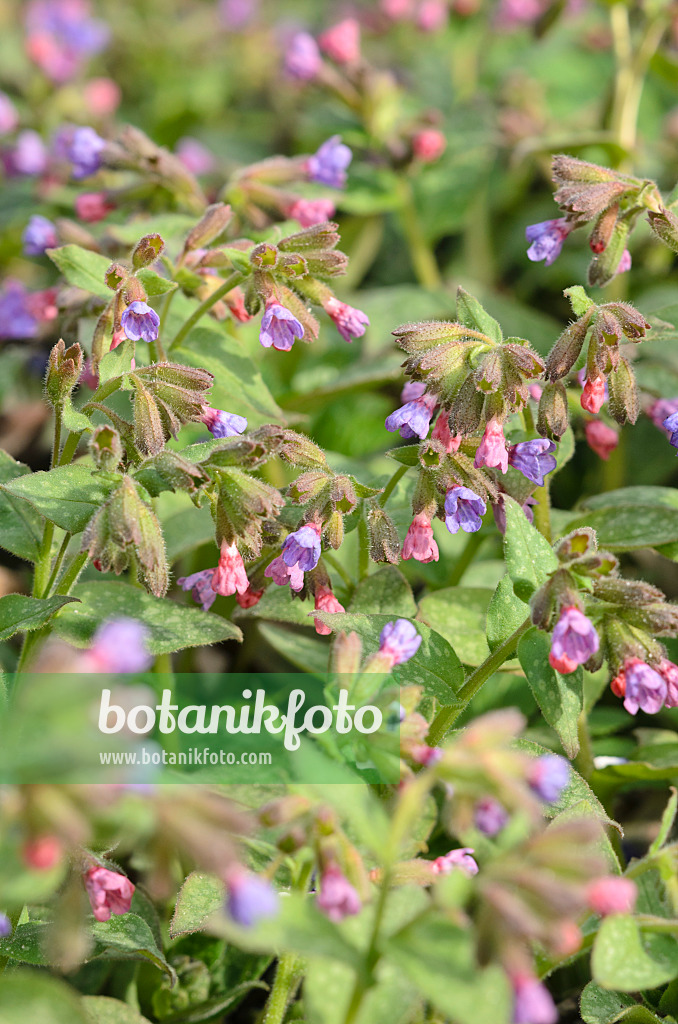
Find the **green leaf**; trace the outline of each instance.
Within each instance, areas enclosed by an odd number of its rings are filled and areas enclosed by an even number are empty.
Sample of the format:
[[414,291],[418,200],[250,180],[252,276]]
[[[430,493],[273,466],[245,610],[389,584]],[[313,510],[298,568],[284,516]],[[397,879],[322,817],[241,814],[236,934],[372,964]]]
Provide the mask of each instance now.
[[493,652],[512,635],[525,620],[529,612],[529,606],[514,594],[512,578],[507,573],[499,582],[488,607],[486,624],[487,640],[490,650]]
[[165,294],[174,290],[178,287],[176,282],[168,280],[160,275],[149,267],[145,267],[138,270],[136,273],[137,278],[141,281],[149,298]]
[[413,618],[417,612],[417,606],[410,585],[396,566],[386,566],[361,581],[355,591],[349,607],[350,612],[380,613],[396,616]]
[[651,989],[670,981],[678,975],[678,942],[669,935],[643,935],[636,921],[628,915],[615,915],[607,918],[602,922],[594,943],[592,958],[593,979],[604,988],[613,989],[623,992],[634,992],[645,989]]
[[595,303],[588,295],[582,286],[577,285],[566,289],[563,293],[569,300],[574,314],[576,318],[582,317]]
[[597,534],[599,546],[615,552],[621,552],[646,547],[654,547],[678,541],[678,508],[654,504],[631,503],[597,509],[568,523],[568,531],[581,526],[593,527]]
[[91,1024],[149,1024],[148,1019],[140,1015],[135,1009],[119,999],[102,996],[85,996],[82,1000],[82,1005]]
[[189,874],[182,886],[176,901],[175,910],[170,925],[170,936],[173,938],[199,931],[203,928],[207,920],[224,907],[226,891],[224,883],[215,876],[198,872]]
[[481,332],[499,345],[503,340],[503,332],[498,322],[486,312],[481,303],[460,286],[457,291],[457,321],[463,325]]
[[[422,622],[414,621],[414,625],[422,638],[422,642],[416,654],[394,670],[394,677],[400,685],[421,685],[428,695],[437,697],[444,705],[456,705],[458,701],[455,690],[463,683],[464,674],[462,665],[456,653],[448,642],[439,634]],[[327,614],[320,612],[316,616],[336,631],[356,632],[363,641],[365,655],[375,653],[379,646],[379,637],[384,625],[394,620],[394,615],[350,613]]]
[[651,845],[648,853],[653,854],[658,852],[668,840],[671,834],[678,810],[678,791],[673,785],[671,788],[671,795],[663,813],[658,833]]
[[401,464],[410,467],[419,465],[419,445],[405,445],[389,450],[385,453],[388,457]]
[[[0,489],[0,545],[18,557],[34,562],[37,560],[43,532],[43,524],[41,519],[31,506],[16,498],[6,491]],[[0,449],[0,485],[4,484],[31,474],[29,467],[17,462],[7,453]]]
[[80,433],[86,430],[93,430],[94,426],[87,415],[75,409],[70,396],[66,396],[63,403],[62,416],[62,422],[64,427],[69,431],[76,433]]
[[527,519],[520,505],[509,497],[505,497],[506,529],[504,544],[505,558],[508,572],[512,580],[515,594],[522,600],[526,600],[545,582],[548,577],[558,566],[558,560],[551,546],[533,525]]
[[518,646],[518,656],[535,698],[547,722],[556,732],[568,757],[573,759],[579,751],[578,719],[583,707],[583,676],[581,668],[567,675],[561,675],[549,665],[550,641],[549,635],[533,627],[520,640]]
[[119,486],[120,478],[113,474],[102,474],[85,465],[75,464],[19,477],[2,485],[2,490],[14,497],[24,499],[41,515],[63,529],[74,534],[81,532],[95,513],[105,502],[115,487]]
[[420,602],[418,618],[429,625],[452,644],[462,663],[474,666],[478,665],[488,657],[489,651],[486,635],[486,618],[492,594],[492,590],[481,588],[452,587],[436,591],[423,597]]
[[108,301],[113,294],[105,282],[105,276],[111,261],[102,255],[74,244],[69,244],[53,249],[49,249],[45,252],[64,276],[69,284],[82,289]]
[[[308,1024],[343,1024],[348,1010],[355,974],[347,965],[328,959],[315,957],[310,960],[304,979],[304,1007]],[[382,961],[377,967],[375,973],[375,983],[365,994],[355,1020],[355,1024],[375,1024],[386,1020],[390,1024],[409,1024],[414,1020],[422,1001],[414,985],[396,965]]]
[[50,976],[45,972],[38,972],[30,970],[5,971],[0,986],[0,1024],[73,1024],[91,1024],[91,1018],[87,1015],[78,993],[64,982]]
[[166,973],[172,982],[176,982],[176,973],[157,946],[149,925],[140,917],[132,913],[115,915],[105,922],[93,921],[92,930],[95,941],[95,957],[104,956],[126,959],[146,959]]
[[[0,957],[5,957],[17,962],[39,966],[46,966],[49,962],[43,951],[43,941],[48,925],[41,921],[28,921],[17,926],[11,936],[0,940]],[[0,985],[0,993],[4,986]],[[2,1018],[0,1014],[0,1023]]]
[[168,599],[158,599],[127,583],[101,580],[77,584],[71,594],[81,602],[64,611],[56,621],[55,630],[60,637],[78,648],[87,648],[91,645],[95,632],[103,622],[121,616],[133,617],[148,627],[148,650],[154,655],[170,653],[187,648],[207,645],[231,639],[242,640],[242,632],[228,620],[197,608],[181,605]]
[[600,987],[597,983],[592,981],[587,984],[582,993],[580,1007],[582,1019],[588,1024],[612,1024],[626,1008],[638,1006],[633,996],[609,991]]
[[0,641],[7,640],[16,633],[39,629],[44,625],[65,605],[76,600],[72,597],[56,596],[44,599],[14,594],[0,598]]

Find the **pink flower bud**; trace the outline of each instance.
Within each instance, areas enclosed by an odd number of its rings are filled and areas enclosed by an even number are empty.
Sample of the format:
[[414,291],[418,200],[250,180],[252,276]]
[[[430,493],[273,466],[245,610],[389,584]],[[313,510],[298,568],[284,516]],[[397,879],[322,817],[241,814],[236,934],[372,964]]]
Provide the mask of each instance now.
[[448,453],[457,452],[463,439],[463,434],[452,435],[449,426],[449,418],[448,413],[442,411],[437,419],[431,437],[443,444]]
[[492,468],[499,468],[503,474],[508,471],[508,452],[504,436],[502,423],[496,417],[492,417],[487,423],[482,441],[476,452],[474,463],[476,467],[486,466]]
[[324,32],[318,39],[321,50],[332,60],[339,64],[356,63],[360,58],[360,24],[355,18],[347,18]]
[[415,134],[412,139],[413,155],[419,160],[424,163],[431,163],[437,161],[442,155],[446,148],[446,139],[444,135],[440,130],[432,128],[423,129]]
[[84,193],[78,196],[75,201],[75,212],[77,217],[81,220],[87,223],[95,223],[100,221],[106,217],[114,208],[114,204],[111,203],[102,192],[93,192],[91,193]]
[[433,560],[438,561],[439,557],[439,550],[433,535],[430,517],[423,512],[415,516],[409,528],[404,542],[402,558],[406,560],[413,558],[421,563],[427,563]]
[[96,118],[104,118],[110,116],[117,110],[122,96],[120,87],[113,79],[105,77],[99,77],[90,80],[84,85],[83,94],[85,104],[89,112]]
[[618,445],[619,441],[619,437],[618,432],[599,420],[590,420],[585,425],[586,440],[590,448],[602,459],[607,461],[612,453]]
[[245,609],[253,607],[259,602],[264,593],[264,589],[258,590],[254,590],[250,584],[247,590],[241,594],[236,592],[236,601],[239,606]]
[[580,401],[582,408],[595,415],[599,412],[603,404],[605,397],[605,379],[602,377],[598,377],[592,380],[587,377],[584,386]]
[[130,912],[131,900],[136,887],[126,876],[100,866],[96,866],[89,869],[84,876],[84,882],[90,902],[94,916],[98,921],[108,921],[112,914],[121,915]]
[[346,917],[358,914],[362,908],[361,900],[357,891],[344,875],[337,865],[329,865],[322,874],[320,884],[320,891],[317,898],[317,907],[334,923],[338,923]]
[[225,596],[230,596],[237,592],[243,595],[249,588],[249,583],[242,558],[235,543],[229,544],[223,539],[221,546],[219,562],[212,579],[211,586],[216,593]]
[[41,871],[48,870],[54,867],[61,859],[63,855],[63,846],[61,841],[58,837],[51,835],[43,835],[27,841],[22,848],[22,858],[27,867]]
[[587,886],[587,898],[589,906],[593,912],[602,916],[630,913],[634,910],[637,894],[637,887],[631,879],[617,876],[611,876],[598,879]]
[[300,198],[290,205],[287,211],[287,216],[297,220],[304,228],[327,222],[335,216],[336,209],[334,203],[328,199],[308,199]]
[[[318,586],[315,592],[315,610],[332,614],[345,612],[345,609],[338,600],[330,587]],[[320,635],[330,635],[332,631],[330,627],[326,625],[319,619],[315,617],[314,622],[316,632]]]

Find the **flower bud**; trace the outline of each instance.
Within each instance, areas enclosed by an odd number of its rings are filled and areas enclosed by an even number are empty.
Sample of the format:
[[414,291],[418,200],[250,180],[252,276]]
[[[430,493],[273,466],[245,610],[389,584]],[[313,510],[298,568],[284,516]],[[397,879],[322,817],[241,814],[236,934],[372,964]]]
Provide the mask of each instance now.
[[283,442],[280,449],[281,456],[288,462],[296,466],[305,466],[312,469],[319,468],[328,470],[326,458],[321,448],[304,435],[291,430],[283,430]]
[[154,263],[164,249],[164,242],[162,238],[159,234],[155,233],[143,237],[137,244],[134,249],[132,255],[132,264],[135,270],[149,266]]
[[618,368],[608,376],[609,408],[611,414],[618,423],[622,424],[628,421],[635,424],[639,413],[639,401],[634,372],[625,357],[620,357]]
[[614,204],[601,214],[595,224],[589,239],[589,244],[591,249],[594,254],[599,254],[603,252],[609,243],[613,231],[616,224],[619,212],[619,204]]
[[588,282],[590,286],[603,287],[613,279],[619,270],[619,266],[625,251],[629,232],[629,221],[617,221],[606,247],[603,252],[594,256],[588,268]]
[[388,562],[395,565],[400,561],[400,543],[397,530],[391,518],[380,505],[375,502],[370,502],[367,507],[366,518],[369,540],[370,557],[375,562]]
[[678,252],[678,217],[671,211],[663,208],[660,212],[648,211],[648,219],[650,226],[656,235],[670,248],[675,252]]
[[614,914],[629,914],[633,912],[637,896],[637,887],[631,879],[614,876],[610,877],[604,877],[591,882],[587,888],[587,900],[592,911],[597,914],[603,916]]
[[98,469],[110,472],[115,471],[122,460],[123,453],[120,437],[117,430],[107,425],[103,425],[96,428],[89,443],[89,448]]
[[539,405],[537,429],[542,436],[557,440],[565,433],[568,425],[568,414],[567,397],[565,388],[561,381],[548,382],[544,387]]
[[105,282],[108,288],[114,291],[118,290],[122,284],[126,282],[129,276],[128,270],[123,265],[116,263],[112,263],[108,268],[105,275]]
[[77,343],[66,349],[64,341],[61,339],[51,350],[47,366],[45,387],[48,399],[54,407],[60,406],[69,395],[75,386],[81,374],[83,365],[83,356],[81,348]]
[[586,314],[566,328],[557,340],[547,358],[545,372],[548,379],[555,381],[565,376],[571,369],[578,358],[582,348],[591,319],[590,314]]
[[230,206],[223,203],[216,203],[209,206],[198,223],[188,234],[184,247],[185,251],[189,251],[207,246],[220,236],[227,228],[232,218],[232,211]]

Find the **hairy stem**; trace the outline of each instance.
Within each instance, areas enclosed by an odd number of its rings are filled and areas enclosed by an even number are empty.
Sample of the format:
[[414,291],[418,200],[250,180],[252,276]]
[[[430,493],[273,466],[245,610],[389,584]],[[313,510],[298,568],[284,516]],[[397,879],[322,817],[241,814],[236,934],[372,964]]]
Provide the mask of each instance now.
[[360,581],[369,575],[369,536],[367,523],[364,510],[359,522],[358,527],[358,541],[359,545],[358,554],[358,577]]
[[395,472],[385,487],[382,493],[379,497],[379,506],[384,507],[392,494],[401,478],[405,475],[409,467],[402,464]]
[[287,953],[282,955],[278,961],[275,978],[266,1006],[262,1024],[283,1024],[287,1009],[293,998],[302,976],[301,966],[302,961],[295,953]]
[[224,281],[222,285],[203,301],[194,312],[186,321],[167,347],[167,352],[180,344],[202,317],[206,313],[229,292],[241,282],[243,275],[236,270]]
[[380,932],[385,912],[390,883],[390,871],[385,869],[380,888],[366,958],[366,969],[364,974],[357,975],[352,992],[344,1022],[344,1024],[354,1024],[360,1010],[364,996],[373,983],[374,970],[380,958],[379,947]]
[[403,179],[401,183],[401,206],[400,213],[402,226],[408,242],[414,271],[418,281],[423,287],[429,290],[439,289],[442,285],[442,280],[434,254],[423,232],[416,207],[411,183],[407,180]]

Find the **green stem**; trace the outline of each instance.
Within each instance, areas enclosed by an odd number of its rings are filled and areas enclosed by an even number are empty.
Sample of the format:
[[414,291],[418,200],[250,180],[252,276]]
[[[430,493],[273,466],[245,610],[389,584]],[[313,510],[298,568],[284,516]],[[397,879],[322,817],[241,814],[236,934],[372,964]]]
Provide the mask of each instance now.
[[45,592],[45,596],[48,596],[51,592],[58,576],[58,574],[72,536],[71,532],[67,532],[64,537],[60,548],[57,554]]
[[63,410],[62,406],[55,406],[55,421],[53,442],[52,449],[50,468],[54,468],[54,466],[59,464],[61,444],[62,424],[62,418]]
[[369,536],[367,522],[365,518],[364,510],[358,524],[358,541],[359,545],[358,556],[358,579],[361,580],[367,577],[369,573],[369,565],[370,561],[369,554]]
[[66,465],[70,463],[75,455],[81,436],[81,432],[71,432],[67,438],[62,451],[59,461],[60,466]]
[[349,574],[341,564],[336,556],[330,552],[323,552],[323,558],[338,574],[344,583],[349,589],[353,590],[355,585]]
[[579,751],[574,761],[576,769],[583,778],[588,781],[595,769],[591,739],[586,712],[582,711],[578,718],[578,729]]
[[537,529],[545,538],[550,544],[552,540],[551,521],[551,507],[549,481],[545,479],[544,485],[535,489],[533,496],[538,503],[533,509],[534,515],[534,524]]
[[405,475],[409,467],[405,465],[401,465],[395,472],[385,487],[379,498],[379,505],[383,508],[392,494],[401,478]]
[[87,560],[88,556],[88,552],[84,551],[75,555],[58,584],[55,593],[61,595],[68,595],[72,587],[75,583]]
[[357,975],[352,992],[344,1022],[344,1024],[354,1024],[360,1009],[365,994],[373,983],[374,970],[380,958],[379,947],[379,942],[381,927],[383,921],[390,884],[390,872],[385,868],[377,903],[366,958],[366,971],[362,974]]
[[410,255],[417,280],[425,288],[429,290],[436,290],[442,287],[442,280],[434,254],[423,232],[419,219],[411,183],[404,178],[400,184],[401,204],[400,212],[403,229],[409,245]]
[[495,673],[515,652],[518,642],[531,626],[531,620],[529,616],[489,657],[469,675],[457,694],[458,704],[441,708],[433,722],[428,733],[427,742],[432,746],[438,745],[489,677]]
[[262,1024],[282,1024],[288,1007],[292,1000],[302,976],[301,967],[302,960],[295,954],[287,953],[282,955],[278,961],[275,978],[266,1006]]
[[235,271],[224,281],[222,285],[203,301],[194,312],[186,321],[168,346],[167,351],[171,350],[180,344],[202,317],[206,313],[221,299],[229,292],[240,283],[244,276],[239,272]]
[[480,547],[485,539],[477,531],[468,535],[465,545],[453,568],[448,585],[451,587],[458,586]]

